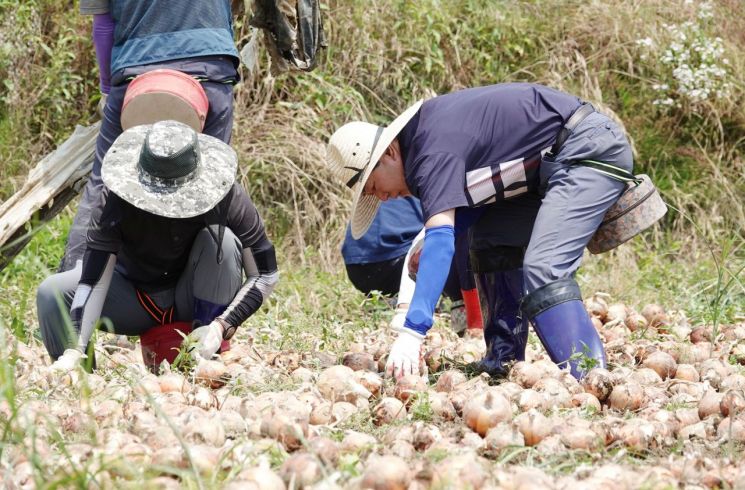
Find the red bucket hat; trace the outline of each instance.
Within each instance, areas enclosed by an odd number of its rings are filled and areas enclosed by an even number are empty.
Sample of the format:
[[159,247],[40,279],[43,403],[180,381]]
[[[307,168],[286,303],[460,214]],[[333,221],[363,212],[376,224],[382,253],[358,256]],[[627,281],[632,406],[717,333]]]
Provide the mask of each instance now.
[[130,83],[125,94],[121,115],[121,126],[125,130],[138,125],[149,124],[165,120],[173,120],[186,124],[198,132],[202,132],[209,107],[209,101],[200,83],[192,77],[179,71],[168,69],[157,69],[138,76]]

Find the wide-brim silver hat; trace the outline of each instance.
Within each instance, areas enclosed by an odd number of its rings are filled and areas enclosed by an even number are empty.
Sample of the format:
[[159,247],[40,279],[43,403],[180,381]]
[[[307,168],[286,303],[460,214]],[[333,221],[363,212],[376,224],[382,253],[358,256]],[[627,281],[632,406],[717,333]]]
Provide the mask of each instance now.
[[[215,207],[229,191],[235,180],[237,165],[237,157],[233,149],[219,139],[196,132],[187,125],[174,121],[163,121],[150,125],[135,126],[125,131],[116,139],[103,160],[101,173],[104,184],[113,192],[124,200],[142,210],[158,215],[171,218],[187,218],[203,214]],[[172,166],[176,159],[186,161],[186,166]]]

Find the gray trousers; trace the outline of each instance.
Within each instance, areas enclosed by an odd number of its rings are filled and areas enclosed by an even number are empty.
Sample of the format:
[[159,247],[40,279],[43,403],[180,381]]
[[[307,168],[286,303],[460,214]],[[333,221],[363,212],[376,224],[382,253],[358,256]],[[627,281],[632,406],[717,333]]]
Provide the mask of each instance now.
[[[222,250],[221,262],[217,263],[217,244],[207,229],[200,231],[193,244],[187,264],[175,287],[148,294],[162,310],[175,304],[174,321],[192,321],[195,298],[226,306],[232,301],[242,284],[242,245],[230,229],[226,228],[221,246]],[[79,261],[74,269],[53,275],[43,281],[37,290],[37,312],[42,339],[52,359],[59,357],[66,348],[77,346],[77,332],[71,332],[69,326],[69,311],[83,269]],[[102,309],[101,317],[109,319],[114,333],[136,337],[157,324],[139,303],[136,293],[136,286],[115,269]],[[96,306],[89,303],[86,308]],[[106,329],[105,323],[99,328]]]
[[488,205],[488,209],[471,230],[472,248],[486,248],[490,245],[525,248],[523,267],[525,293],[529,293],[546,284],[573,276],[580,265],[585,247],[597,229],[610,206],[615,203],[625,187],[623,183],[603,175],[592,169],[570,163],[585,159],[596,160],[615,165],[630,172],[633,166],[632,151],[623,131],[608,117],[599,113],[593,113],[585,118],[570,136],[557,155],[544,157],[540,169],[540,185],[538,193],[530,193]]

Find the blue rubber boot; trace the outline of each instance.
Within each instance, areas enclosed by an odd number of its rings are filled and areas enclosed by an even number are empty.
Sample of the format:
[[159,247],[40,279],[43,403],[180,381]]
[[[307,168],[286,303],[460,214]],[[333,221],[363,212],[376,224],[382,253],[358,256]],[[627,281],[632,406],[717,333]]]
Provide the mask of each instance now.
[[607,364],[603,343],[584,308],[578,286],[572,278],[559,280],[541,287],[525,297],[522,307],[526,316],[531,319],[535,330],[544,347],[553,361],[563,368],[568,364],[574,377],[580,379],[591,369],[595,367],[605,368]]
[[510,271],[481,273],[477,274],[478,289],[482,300],[482,308],[484,319],[484,335],[486,346],[486,353],[484,358],[469,367],[479,372],[486,372],[493,377],[504,377],[507,373],[506,364],[518,360],[524,360],[528,333],[528,322],[520,318],[520,301],[522,296],[523,282],[522,269],[515,269]]

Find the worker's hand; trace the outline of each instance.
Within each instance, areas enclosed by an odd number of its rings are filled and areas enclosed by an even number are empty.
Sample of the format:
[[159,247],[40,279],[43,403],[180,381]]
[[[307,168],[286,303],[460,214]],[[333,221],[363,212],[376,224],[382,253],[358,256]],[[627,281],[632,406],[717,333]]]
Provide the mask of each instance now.
[[104,110],[106,106],[107,102],[108,94],[102,93],[99,102],[97,106],[97,113],[102,120],[104,117]]
[[385,372],[386,376],[392,376],[397,380],[406,375],[412,374],[419,375],[419,367],[422,356],[422,344],[425,336],[406,328],[402,328],[392,346],[386,364],[386,368]]
[[189,336],[192,342],[197,342],[193,352],[198,355],[207,360],[211,359],[218,350],[223,340],[223,326],[217,320],[213,320],[209,325],[196,328]]
[[48,368],[52,372],[61,374],[73,370],[78,366],[80,366],[81,361],[85,356],[80,350],[74,349],[66,349],[62,355]]

